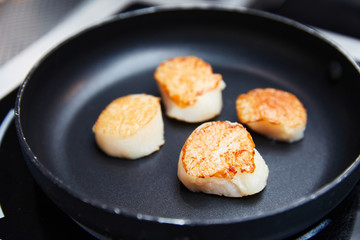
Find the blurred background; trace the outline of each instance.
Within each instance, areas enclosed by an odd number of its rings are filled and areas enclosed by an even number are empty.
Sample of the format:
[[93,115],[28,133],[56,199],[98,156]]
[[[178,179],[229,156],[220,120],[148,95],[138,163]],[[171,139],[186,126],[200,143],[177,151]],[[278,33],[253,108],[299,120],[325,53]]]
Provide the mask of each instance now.
[[[85,3],[97,4],[95,0],[0,0],[0,67],[31,44],[40,38],[76,11],[79,12],[81,7],[85,8],[88,7]],[[360,0],[252,0],[243,1],[245,0],[201,1],[193,1],[194,2],[214,2],[224,4],[242,6],[264,10],[291,18],[301,22],[307,24],[325,29],[360,39]],[[114,1],[100,0],[106,7],[112,10],[104,10],[111,14],[136,7],[144,7],[156,4],[166,3],[191,2],[189,1],[154,1],[150,0],[146,1],[130,1],[118,0],[114,5]]]
[[263,10],[293,19],[310,26],[326,30],[326,34],[331,33],[331,38],[344,47],[356,59],[360,63],[360,0],[354,0],[225,0],[119,0],[0,0],[0,100],[18,86],[36,61],[54,46],[73,34],[110,16],[121,12],[163,4],[200,3],[212,3]]

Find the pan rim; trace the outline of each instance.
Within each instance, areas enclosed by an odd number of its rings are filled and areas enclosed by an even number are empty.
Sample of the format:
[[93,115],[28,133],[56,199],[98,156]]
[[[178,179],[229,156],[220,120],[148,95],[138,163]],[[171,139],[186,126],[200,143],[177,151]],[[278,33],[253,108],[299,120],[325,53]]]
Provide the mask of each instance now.
[[24,134],[21,121],[21,105],[23,93],[32,76],[36,71],[48,57],[56,52],[72,40],[86,33],[108,24],[140,16],[172,11],[191,11],[195,10],[218,11],[229,12],[252,15],[253,16],[263,18],[293,27],[326,43],[337,50],[357,71],[360,75],[360,68],[355,61],[344,49],[327,38],[317,30],[304,25],[296,21],[280,16],[259,10],[250,9],[239,7],[231,7],[218,4],[213,4],[207,3],[205,4],[192,4],[172,5],[151,7],[119,14],[111,17],[72,36],[58,45],[38,61],[32,68],[21,85],[17,94],[15,106],[15,124],[18,137],[21,147],[29,158],[31,163],[50,181],[68,194],[86,204],[109,213],[120,215],[131,218],[165,224],[178,225],[199,225],[203,226],[217,224],[236,224],[274,216],[300,207],[309,203],[314,199],[318,198],[337,186],[341,182],[348,178],[359,166],[360,162],[360,153],[356,159],[341,174],[311,194],[302,198],[285,207],[279,208],[270,212],[266,215],[260,214],[244,218],[220,219],[196,219],[172,218],[136,213],[123,206],[118,206],[114,204],[105,204],[99,199],[90,198],[85,194],[74,190],[71,186],[67,185],[40,162],[35,154],[30,147]]

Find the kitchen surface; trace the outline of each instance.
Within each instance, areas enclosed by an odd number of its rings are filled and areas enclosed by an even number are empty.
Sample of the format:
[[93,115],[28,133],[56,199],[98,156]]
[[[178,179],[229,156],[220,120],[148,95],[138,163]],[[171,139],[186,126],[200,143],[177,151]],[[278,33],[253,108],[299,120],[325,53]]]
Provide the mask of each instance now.
[[[162,4],[170,1],[152,0],[147,1],[81,0],[65,0],[61,1],[51,0],[0,0],[0,151],[0,239],[108,239],[108,238],[76,222],[54,204],[35,182],[23,158],[17,138],[13,110],[19,86],[31,68],[48,52],[64,40],[82,30],[97,24],[114,15]],[[223,4],[229,6],[250,8],[268,12],[289,18],[315,28],[340,48],[347,52],[354,62],[360,65],[360,2],[356,0],[321,0],[317,1],[305,0],[274,0],[270,1],[234,0],[217,1],[213,0],[196,2]],[[351,240],[360,239],[360,183],[358,183],[348,196],[326,216],[312,226],[293,235],[288,239],[347,239]],[[173,4],[193,3],[195,1],[185,1],[175,0]]]

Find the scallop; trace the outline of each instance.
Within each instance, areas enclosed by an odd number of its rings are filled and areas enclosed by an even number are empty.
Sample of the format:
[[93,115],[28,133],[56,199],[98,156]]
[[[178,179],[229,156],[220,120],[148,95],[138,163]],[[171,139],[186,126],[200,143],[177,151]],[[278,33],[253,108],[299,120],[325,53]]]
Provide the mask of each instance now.
[[167,116],[181,121],[190,122],[200,122],[208,120],[220,114],[223,105],[222,100],[222,91],[226,86],[220,74],[213,73],[213,70],[210,64],[195,56],[188,56],[186,57],[180,57],[169,59],[160,64],[153,75],[156,80],[165,106]]
[[160,149],[164,142],[164,126],[161,109],[160,98],[151,95],[143,94],[132,94],[115,99],[100,114],[93,128],[97,145],[109,156],[122,158],[135,159],[146,156]]
[[293,142],[301,140],[304,136],[307,120],[307,112],[300,100],[293,94],[282,90],[271,88],[266,88],[264,89],[258,88],[252,90],[245,94],[240,94],[236,100],[236,108],[239,121],[245,124],[254,131],[275,140],[289,142]]
[[225,121],[215,121],[202,124],[193,131],[186,141],[181,151],[178,162],[178,178],[188,189],[194,192],[200,192],[231,197],[241,197],[258,193],[264,189],[267,183],[269,171],[268,167],[259,152],[255,149],[255,145],[250,134],[242,124]]

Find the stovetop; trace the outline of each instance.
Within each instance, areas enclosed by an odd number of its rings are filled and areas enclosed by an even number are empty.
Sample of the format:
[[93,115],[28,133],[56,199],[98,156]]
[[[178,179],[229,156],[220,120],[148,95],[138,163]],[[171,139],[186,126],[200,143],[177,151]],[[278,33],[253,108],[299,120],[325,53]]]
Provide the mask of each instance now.
[[[51,239],[95,239],[100,236],[95,237],[75,222],[58,208],[43,192],[34,181],[23,159],[17,139],[14,122],[12,121],[4,133],[4,136],[0,144],[0,239],[42,239],[46,240]],[[347,197],[337,207],[321,220],[309,228],[288,239],[342,239],[351,240],[360,239],[360,181]],[[298,9],[295,4],[296,0],[288,0],[279,8],[270,10],[275,13],[290,17],[292,16],[298,20],[311,24],[315,23],[322,27],[328,27],[332,30],[338,30],[355,37],[360,37],[360,28],[342,27],[339,20],[336,26],[332,25],[333,29],[320,21],[314,16],[305,19],[300,15],[294,15]],[[9,111],[13,108],[16,96],[16,89],[0,101],[0,121],[2,121]],[[347,6],[356,6],[355,1],[346,0]],[[328,0],[329,3],[335,5],[335,0]],[[138,8],[143,6],[136,5],[128,9]],[[301,1],[306,4],[312,1]],[[330,10],[326,13],[332,13]]]

